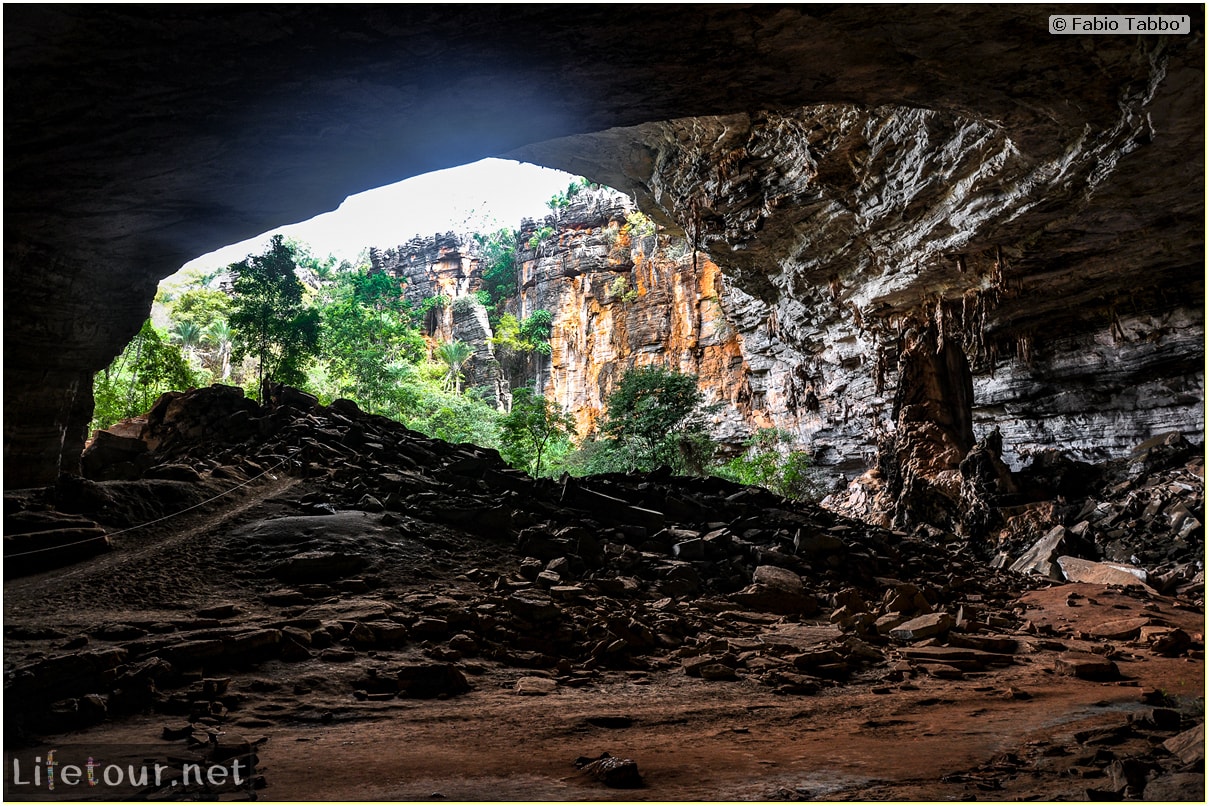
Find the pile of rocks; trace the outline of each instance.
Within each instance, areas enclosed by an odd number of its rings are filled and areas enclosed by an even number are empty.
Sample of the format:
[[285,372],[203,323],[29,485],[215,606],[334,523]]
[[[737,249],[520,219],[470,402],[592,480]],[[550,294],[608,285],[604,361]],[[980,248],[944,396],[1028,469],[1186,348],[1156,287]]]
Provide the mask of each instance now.
[[1069,742],[1037,740],[1018,750],[1004,753],[973,770],[945,775],[942,779],[945,783],[962,784],[967,791],[992,792],[1004,790],[1012,779],[1056,775],[1078,782],[1069,794],[1093,802],[1132,800],[1171,802],[1204,800],[1204,721],[1194,724],[1177,710],[1173,709],[1160,692],[1149,691],[1142,694],[1143,708],[1115,724],[1074,732]]
[[[1005,525],[1000,534],[996,566],[1046,576],[1057,580],[1144,583],[1161,592],[1203,599],[1204,587],[1204,449],[1190,444],[1176,433],[1143,442],[1127,458],[1093,466],[1049,456],[1038,457],[1021,475],[1026,486],[1058,493],[1057,497],[1008,510]],[[1078,560],[1101,561],[1092,566]]]
[[[239,695],[220,692],[215,676],[269,662],[324,664],[356,700],[450,697],[469,691],[488,663],[527,670],[515,692],[532,697],[589,684],[606,669],[642,673],[675,671],[707,681],[740,681],[797,696],[860,680],[881,687],[919,676],[953,679],[1013,664],[1021,653],[1035,653],[1047,628],[1032,622],[1017,600],[1027,588],[1051,584],[1048,578],[1001,573],[980,559],[967,541],[925,526],[911,534],[881,529],[716,478],[681,478],[663,472],[538,481],[506,466],[494,450],[434,441],[343,400],[324,407],[304,394],[284,389],[272,408],[250,403],[227,387],[165,396],[140,428],[146,450],[88,455],[98,482],[77,480],[107,504],[86,515],[102,520],[118,492],[151,482],[192,486],[205,492],[254,480],[269,470],[292,473],[302,481],[274,501],[292,514],[229,528],[213,537],[207,570],[258,590],[253,603],[218,603],[183,618],[100,625],[80,636],[32,634],[26,638],[66,639],[62,654],[33,658],[7,669],[6,694],[27,727],[53,731],[148,707],[198,720],[218,720],[239,706]],[[1113,674],[1102,666],[1073,657],[1055,662],[1055,671],[1081,677]],[[53,517],[52,503],[25,496],[22,523]],[[1186,461],[1154,471],[1166,490],[1180,481]],[[1204,652],[1200,637],[1185,636],[1176,652]],[[22,638],[15,626],[5,638]]]

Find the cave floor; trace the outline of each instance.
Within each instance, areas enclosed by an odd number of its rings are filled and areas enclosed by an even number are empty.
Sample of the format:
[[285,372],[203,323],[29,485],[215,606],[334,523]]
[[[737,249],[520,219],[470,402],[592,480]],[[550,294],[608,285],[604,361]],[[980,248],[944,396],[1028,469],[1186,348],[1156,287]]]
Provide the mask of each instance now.
[[[1183,726],[1204,718],[1194,712],[1204,692],[1203,652],[1167,658],[1126,643],[1091,638],[1088,631],[1107,621],[1155,616],[1203,641],[1203,613],[1165,597],[1078,583],[1031,591],[1018,600],[1040,635],[1061,635],[1061,640],[1030,639],[1008,664],[947,678],[914,669],[897,679],[887,678],[882,667],[811,695],[778,694],[751,679],[709,680],[687,676],[675,656],[653,657],[644,669],[599,669],[560,680],[541,696],[518,696],[520,678],[554,678],[553,673],[469,657],[461,664],[472,690],[446,699],[357,698],[351,690],[373,670],[431,658],[420,644],[287,662],[278,658],[222,671],[239,703],[203,723],[256,744],[263,787],[256,797],[271,800],[953,800],[1082,799],[1107,785],[1104,751],[1118,758],[1149,755],[1174,732],[1149,732],[1141,726],[1156,697],[1184,711]],[[217,511],[118,544],[117,550],[80,565],[5,582],[5,671],[59,651],[62,639],[37,639],[37,630],[54,630],[58,636],[95,632],[97,625],[169,620],[218,601],[239,605],[225,625],[263,625],[284,612],[257,600],[263,590],[229,578],[230,534],[289,512],[286,503],[306,490],[306,481],[285,478]],[[509,569],[516,558],[497,549],[464,550],[458,562],[435,561],[370,593],[336,597],[324,604],[344,613],[415,595],[474,599],[466,567]],[[37,731],[38,748],[72,745],[159,747],[168,756],[182,744],[162,739],[163,729],[187,722],[181,711],[161,710],[116,717],[76,731]],[[636,761],[645,785],[635,789],[609,788],[575,768],[576,759],[606,753]],[[1056,659],[1074,650],[1112,656],[1121,674],[1109,682],[1057,674]],[[820,620],[790,625],[804,631],[833,629]],[[246,792],[228,791],[212,798],[246,800]],[[787,628],[776,621],[758,626],[764,632]]]

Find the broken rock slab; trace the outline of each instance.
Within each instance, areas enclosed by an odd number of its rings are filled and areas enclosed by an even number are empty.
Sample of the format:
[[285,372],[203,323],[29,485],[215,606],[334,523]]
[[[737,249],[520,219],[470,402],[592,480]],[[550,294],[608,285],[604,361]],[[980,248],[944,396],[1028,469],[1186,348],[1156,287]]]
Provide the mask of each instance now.
[[928,614],[907,621],[893,628],[889,632],[890,637],[902,641],[919,641],[945,634],[953,627],[953,619],[949,614],[941,612]]
[[1061,571],[1068,581],[1108,585],[1144,585],[1147,581],[1147,573],[1145,569],[1121,563],[1097,562],[1071,556],[1060,556],[1057,561]]
[[643,780],[636,762],[631,759],[615,758],[606,752],[596,759],[581,757],[576,761],[576,765],[582,772],[612,788],[639,788],[643,786]]
[[1143,792],[1142,799],[1151,802],[1203,802],[1205,797],[1205,777],[1203,773],[1184,772],[1158,776],[1147,783]]
[[818,602],[815,597],[807,593],[800,576],[793,571],[775,566],[763,565],[756,568],[753,574],[753,584],[731,596],[736,603],[752,609],[774,613],[812,615],[818,611]]
[[1126,618],[1103,622],[1087,630],[1087,634],[1095,638],[1120,641],[1137,639],[1142,628],[1153,625],[1151,618]]
[[1089,653],[1070,652],[1059,656],[1055,661],[1055,670],[1058,674],[1075,677],[1080,679],[1098,681],[1108,681],[1120,679],[1120,673],[1116,664],[1104,657]]
[[548,678],[533,676],[519,678],[514,688],[514,692],[518,695],[527,696],[543,696],[551,694],[556,690],[557,684],[555,680]]
[[1064,577],[1058,559],[1062,553],[1067,536],[1067,530],[1062,526],[1056,526],[1037,541],[1009,567],[1009,571],[1026,574],[1037,574],[1061,581]]
[[1187,764],[1204,761],[1205,755],[1205,741],[1204,722],[1165,741],[1163,747],[1179,758],[1182,763]]

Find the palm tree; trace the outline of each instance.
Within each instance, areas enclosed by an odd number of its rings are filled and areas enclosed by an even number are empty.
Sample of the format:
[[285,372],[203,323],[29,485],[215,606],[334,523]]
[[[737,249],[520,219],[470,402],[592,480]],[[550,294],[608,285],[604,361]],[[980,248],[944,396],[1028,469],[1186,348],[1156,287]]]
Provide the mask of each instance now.
[[448,366],[448,371],[445,378],[445,385],[446,389],[453,387],[456,394],[460,394],[462,378],[461,367],[471,356],[474,351],[470,345],[459,340],[454,340],[440,345],[435,352],[437,358]]
[[212,322],[206,329],[202,335],[202,340],[213,346],[217,353],[219,363],[221,368],[220,373],[220,380],[226,381],[230,373],[230,358],[233,341],[233,332],[226,320],[219,319]]
[[173,342],[180,344],[187,357],[192,357],[196,348],[200,345],[202,336],[201,328],[193,321],[185,320],[177,323],[170,333],[170,337]]

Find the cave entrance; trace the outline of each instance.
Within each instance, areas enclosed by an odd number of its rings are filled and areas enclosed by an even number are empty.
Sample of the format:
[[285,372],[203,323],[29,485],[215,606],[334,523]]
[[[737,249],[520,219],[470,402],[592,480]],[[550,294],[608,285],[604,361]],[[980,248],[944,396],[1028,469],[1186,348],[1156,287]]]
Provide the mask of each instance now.
[[[434,372],[428,364],[448,359],[450,345],[467,344],[489,357],[492,328],[499,329],[503,298],[516,290],[516,238],[529,221],[556,218],[577,192],[596,185],[581,177],[531,163],[489,157],[473,163],[424,174],[348,197],[337,209],[296,224],[282,226],[194,259],[160,282],[147,325],[94,381],[96,408],[89,431],[108,428],[120,419],[141,416],[162,391],[216,383],[241,387],[253,398],[260,398],[255,367],[263,357],[247,346],[253,338],[233,326],[239,296],[232,267],[268,254],[274,237],[282,236],[307,305],[322,314],[322,350],[342,353],[309,372],[306,387],[321,387],[322,397],[349,396],[371,409],[380,409],[389,384]],[[468,334],[455,308],[473,293],[491,314],[491,325],[481,311]],[[459,387],[470,362],[454,355],[453,385]],[[389,368],[363,366],[373,353],[382,364],[394,359],[400,364]],[[373,388],[349,381],[349,373],[361,380],[377,374]],[[493,273],[494,286],[477,279],[483,271]],[[500,393],[483,393],[498,402]],[[380,318],[376,328],[365,318]]]

